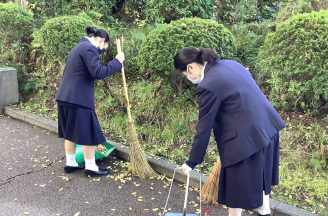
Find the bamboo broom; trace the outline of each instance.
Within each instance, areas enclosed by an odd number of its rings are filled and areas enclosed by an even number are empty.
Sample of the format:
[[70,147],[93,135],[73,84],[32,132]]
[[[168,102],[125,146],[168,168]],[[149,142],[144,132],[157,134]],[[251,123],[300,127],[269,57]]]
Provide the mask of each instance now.
[[[146,156],[139,143],[138,138],[138,137],[132,116],[130,108],[131,108],[129,101],[128,92],[125,75],[125,71],[122,63],[122,70],[121,70],[125,97],[128,117],[128,142],[130,146],[130,156],[131,169],[132,175],[141,177],[142,178],[147,177],[151,177],[156,175],[155,171],[151,168],[146,159]],[[124,38],[123,37],[120,39],[116,39],[117,49],[118,53],[122,51]]]
[[221,165],[220,159],[218,159],[214,165],[212,169],[212,171],[204,185],[203,190],[201,196],[201,198],[205,203],[210,204],[218,204],[218,200],[219,182],[219,177],[220,173]]

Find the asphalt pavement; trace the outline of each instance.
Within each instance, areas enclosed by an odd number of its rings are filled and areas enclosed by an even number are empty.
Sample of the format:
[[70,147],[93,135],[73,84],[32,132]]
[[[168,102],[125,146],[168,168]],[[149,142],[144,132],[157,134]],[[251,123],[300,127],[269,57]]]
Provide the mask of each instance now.
[[[151,179],[141,179],[137,177],[131,177],[128,168],[128,163],[111,156],[98,162],[100,167],[108,167],[114,172],[113,176],[97,178],[87,178],[83,172],[71,174],[64,174],[63,169],[65,162],[63,143],[63,139],[58,139],[56,134],[6,116],[0,116],[0,216],[17,216],[21,215],[44,216],[62,215],[75,216],[113,215],[117,216],[162,215],[163,210],[169,189],[170,181],[164,175]],[[184,197],[184,185],[174,182],[168,206],[169,212],[182,212]],[[197,189],[190,188],[189,195],[188,211],[195,213],[200,210]],[[220,206],[209,206],[203,205],[201,209],[207,208],[211,211],[206,215],[221,216],[228,215],[227,209]],[[250,215],[247,211],[242,215]]]

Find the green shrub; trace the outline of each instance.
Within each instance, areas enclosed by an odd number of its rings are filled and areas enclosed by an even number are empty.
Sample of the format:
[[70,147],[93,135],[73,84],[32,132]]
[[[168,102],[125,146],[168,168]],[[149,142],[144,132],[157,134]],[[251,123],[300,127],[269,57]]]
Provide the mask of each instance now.
[[259,82],[261,80],[257,78],[261,77],[256,67],[258,59],[258,54],[261,46],[263,45],[266,35],[273,30],[275,26],[272,21],[264,21],[259,23],[253,22],[255,23],[241,23],[231,26],[231,30],[236,38],[237,44],[237,58],[244,66],[249,68],[255,79]]
[[37,31],[33,34],[34,38],[33,45],[35,47],[41,47],[43,50],[45,59],[47,59],[47,61],[54,60],[64,61],[68,54],[75,44],[79,42],[85,35],[85,28],[88,26],[95,26],[95,24],[89,17],[83,14],[76,16],[63,16],[50,19]]
[[276,32],[268,34],[264,44],[260,52],[260,59],[259,66],[262,73],[269,78],[268,82],[271,89],[271,96],[276,105],[287,110],[301,110],[311,114],[327,113],[328,89],[328,78],[327,74],[328,70],[328,48],[327,44],[328,38],[328,11],[322,11],[306,14],[298,15],[278,25]]
[[147,0],[129,0],[125,2],[126,15],[127,14],[132,17],[138,20],[143,20],[145,17],[146,4]]
[[39,0],[29,0],[29,9],[33,11],[38,18],[50,17],[51,18],[59,16],[68,15],[77,15],[81,12],[97,11],[98,13],[102,14],[102,21],[111,21],[112,10],[116,2],[115,0],[73,0],[67,1],[63,4],[63,0],[53,0],[49,1]]
[[171,23],[160,26],[149,33],[141,47],[137,59],[137,63],[142,73],[147,73],[165,76],[169,75],[173,67],[173,59],[177,51],[184,47],[214,48],[219,53],[222,58],[231,58],[235,56],[236,46],[235,40],[231,32],[222,25],[212,20],[208,20],[197,18],[186,18]]
[[211,18],[214,14],[216,9],[215,6],[215,0],[206,0],[208,1],[200,0],[182,0],[184,1],[178,0],[169,1],[163,0],[146,0],[146,19],[150,22],[164,22],[168,23],[168,22],[182,18],[188,17]]
[[[0,35],[0,53],[3,54],[10,51],[13,45],[17,45],[21,50],[21,45],[24,43],[28,43],[28,40],[33,30],[33,14],[29,12],[24,11],[20,6],[14,3],[0,3],[0,30],[1,28]],[[20,50],[15,49],[19,52]]]
[[278,14],[276,21],[278,22],[282,22],[293,16],[297,14],[309,13],[314,11],[318,11],[322,9],[328,9],[328,0],[289,0],[284,4],[282,4],[281,9]]
[[273,19],[276,17],[280,0],[261,1],[255,0],[221,0],[217,1],[217,5],[218,9],[217,14],[217,19],[222,23],[227,23],[231,24],[242,23],[258,22],[267,19]]
[[[137,72],[139,69],[136,62],[139,49],[140,49],[141,45],[145,40],[150,31],[154,29],[156,27],[151,25],[147,25],[147,26],[140,28],[131,28],[127,29],[124,33],[125,37],[124,46],[124,51],[126,59],[124,63],[126,71],[129,76],[138,76],[141,74]],[[123,32],[121,28],[118,32],[111,32],[111,35],[114,39],[115,36],[120,36],[119,32]],[[112,55],[113,57],[117,54],[116,47],[117,46],[113,47]]]

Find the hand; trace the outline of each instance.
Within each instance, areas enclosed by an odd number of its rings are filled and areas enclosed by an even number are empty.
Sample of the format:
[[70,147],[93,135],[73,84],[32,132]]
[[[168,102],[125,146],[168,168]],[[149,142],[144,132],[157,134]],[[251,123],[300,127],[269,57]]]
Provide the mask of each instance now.
[[192,168],[191,168],[186,164],[181,165],[183,166],[178,167],[179,171],[180,169],[184,175],[186,175],[191,172],[189,171],[192,171]]
[[125,58],[125,56],[123,52],[119,52],[116,56],[115,58],[118,59],[122,64],[124,62]]

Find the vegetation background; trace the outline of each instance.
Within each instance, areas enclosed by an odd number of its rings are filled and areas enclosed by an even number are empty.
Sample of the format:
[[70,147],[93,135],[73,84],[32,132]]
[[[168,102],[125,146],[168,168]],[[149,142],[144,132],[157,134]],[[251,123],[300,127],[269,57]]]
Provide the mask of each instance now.
[[[178,49],[185,46],[210,47],[216,49],[223,58],[235,59],[248,67],[257,82],[284,118],[288,127],[281,132],[281,146],[280,185],[274,189],[273,197],[322,215],[328,215],[328,91],[328,11],[328,0],[173,0],[169,1],[159,0],[28,0],[10,1],[0,0],[0,66],[9,66],[17,68],[19,77],[20,108],[55,119],[57,118],[55,96],[60,82],[66,57],[71,48],[83,38],[85,27],[90,25],[107,29],[110,33],[112,42],[117,36],[124,35],[126,39],[125,47],[127,76],[131,98],[132,109],[141,143],[148,154],[167,159],[180,164],[186,160],[190,149],[197,119],[197,99],[194,91],[195,87],[186,82],[182,83],[181,88],[175,88],[170,77],[172,70],[172,58]],[[102,127],[108,138],[125,144],[127,121],[120,75],[119,73],[103,81],[98,81],[96,85],[96,109]],[[205,160],[198,168],[207,175],[218,156],[215,141],[211,139]],[[111,43],[111,47],[102,57],[105,63],[115,56],[115,44]]]

